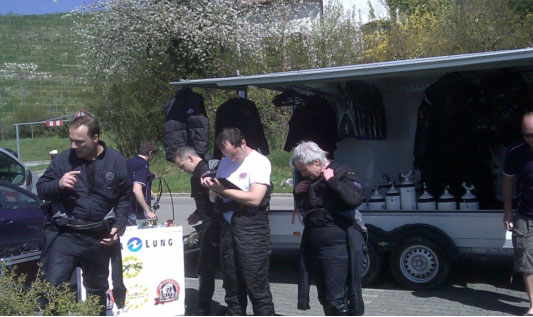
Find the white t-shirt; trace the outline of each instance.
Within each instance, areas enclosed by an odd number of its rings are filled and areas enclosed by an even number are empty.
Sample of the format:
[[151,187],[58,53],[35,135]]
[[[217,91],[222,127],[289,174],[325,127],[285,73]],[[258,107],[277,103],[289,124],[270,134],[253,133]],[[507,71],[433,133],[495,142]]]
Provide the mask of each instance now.
[[[246,156],[240,164],[236,163],[225,157],[220,162],[216,176],[218,178],[226,178],[243,190],[250,191],[251,184],[259,184],[270,185],[271,164],[268,158],[254,150],[250,154]],[[223,214],[227,222],[230,223],[234,211],[228,211]],[[226,202],[232,199],[230,198],[223,198]]]

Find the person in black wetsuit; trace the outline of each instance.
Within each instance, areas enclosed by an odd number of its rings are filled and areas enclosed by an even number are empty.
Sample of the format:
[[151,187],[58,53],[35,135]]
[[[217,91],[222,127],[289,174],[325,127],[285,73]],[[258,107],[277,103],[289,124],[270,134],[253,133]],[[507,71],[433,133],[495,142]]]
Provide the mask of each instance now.
[[215,275],[219,260],[219,223],[215,218],[215,214],[213,210],[213,204],[209,198],[209,190],[201,185],[201,177],[206,173],[210,172],[209,163],[200,157],[193,147],[181,147],[176,150],[174,161],[182,171],[192,174],[190,181],[191,183],[191,195],[195,201],[196,209],[187,219],[189,225],[194,225],[202,221],[202,231],[200,243],[200,252],[197,269],[199,277],[199,285],[197,306],[194,312],[195,315],[209,315],[211,311],[211,300],[214,292],[215,282]]
[[[70,281],[73,272],[78,265],[83,271],[84,284],[88,294],[97,296],[101,309],[100,313],[105,315],[106,293],[108,289],[109,261],[113,246],[117,247],[119,234],[126,225],[130,204],[132,185],[128,172],[126,159],[118,152],[108,147],[100,139],[100,126],[97,120],[88,116],[77,117],[70,125],[69,130],[71,149],[63,151],[53,160],[36,185],[39,198],[51,202],[43,232],[45,240],[41,257],[46,280],[52,284],[57,285]],[[112,209],[115,215],[114,222],[109,220]],[[120,288],[125,296],[125,289],[122,284]]]
[[308,273],[315,282],[318,290],[318,298],[326,315],[362,315],[364,311],[361,289],[361,270],[363,263],[363,257],[364,241],[361,228],[355,221],[356,209],[364,199],[362,186],[357,180],[354,173],[350,168],[327,159],[326,153],[315,142],[302,142],[294,148],[291,158],[291,165],[297,169],[304,178],[295,188],[294,193],[298,205],[304,215],[304,229],[300,250],[298,309],[304,310],[309,308],[309,282]]

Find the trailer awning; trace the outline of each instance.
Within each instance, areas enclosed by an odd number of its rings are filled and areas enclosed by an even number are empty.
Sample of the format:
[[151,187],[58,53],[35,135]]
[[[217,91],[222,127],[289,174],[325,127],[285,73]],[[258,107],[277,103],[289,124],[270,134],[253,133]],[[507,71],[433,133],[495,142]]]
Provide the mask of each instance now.
[[256,75],[190,80],[180,80],[169,84],[182,87],[212,88],[219,89],[241,89],[248,86],[277,90],[282,90],[292,87],[304,87],[325,90],[334,89],[336,83],[354,80],[363,80],[375,83],[380,86],[399,84],[421,85],[422,89],[424,84],[435,80],[446,73],[456,71],[474,71],[481,72],[496,68],[513,67],[526,67],[526,73],[532,73],[533,57],[533,48],[465,54],[384,62],[313,69]]

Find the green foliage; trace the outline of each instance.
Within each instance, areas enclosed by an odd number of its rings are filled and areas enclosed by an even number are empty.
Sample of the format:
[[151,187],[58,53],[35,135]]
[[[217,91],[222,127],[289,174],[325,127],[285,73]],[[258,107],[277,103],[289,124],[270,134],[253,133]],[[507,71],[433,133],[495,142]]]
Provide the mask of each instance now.
[[[66,284],[55,286],[47,282],[40,276],[28,286],[26,283],[26,275],[22,274],[17,274],[15,270],[2,264],[0,270],[2,273],[0,276],[0,315],[73,315],[98,315],[100,308],[97,298],[93,296],[89,296],[85,302],[77,302],[77,293]],[[43,300],[48,305],[42,305]]]

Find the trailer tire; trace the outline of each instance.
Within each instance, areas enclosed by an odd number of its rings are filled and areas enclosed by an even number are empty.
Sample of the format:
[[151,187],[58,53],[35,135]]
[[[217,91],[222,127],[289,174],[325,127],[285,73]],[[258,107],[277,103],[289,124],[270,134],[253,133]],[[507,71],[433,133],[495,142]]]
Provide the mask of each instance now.
[[450,261],[445,251],[440,245],[425,237],[419,236],[413,236],[407,238],[396,246],[392,252],[391,257],[391,270],[396,281],[403,286],[409,289],[420,290],[431,289],[437,287],[447,280],[450,269]]
[[371,242],[368,242],[367,247],[368,245],[368,251],[363,261],[362,276],[361,274],[362,280],[362,286],[365,287],[369,285],[376,279],[379,274],[381,270],[383,261],[382,254],[378,252]]

